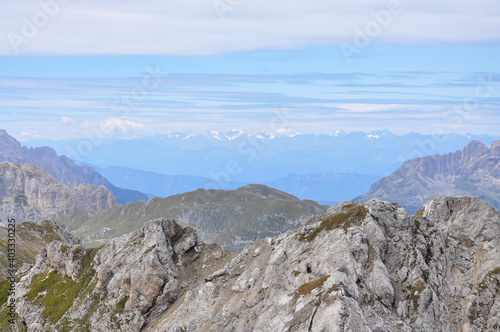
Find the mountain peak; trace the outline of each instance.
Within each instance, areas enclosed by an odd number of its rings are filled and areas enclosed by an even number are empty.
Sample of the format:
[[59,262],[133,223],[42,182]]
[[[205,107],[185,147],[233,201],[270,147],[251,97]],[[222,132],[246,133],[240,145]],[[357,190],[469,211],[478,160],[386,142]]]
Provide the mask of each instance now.
[[384,130],[376,130],[371,132],[370,134],[379,135],[395,135],[392,132],[387,129],[382,129]]
[[490,149],[492,149],[492,150],[497,147],[500,147],[500,140],[495,140],[497,141],[494,141],[491,145]]
[[346,133],[344,130],[337,130],[334,134],[335,137],[343,136],[347,134]]
[[485,146],[482,142],[475,140],[471,140],[463,150],[463,156],[466,160],[470,160],[475,157],[487,151],[488,151],[488,149],[486,145]]
[[264,185],[256,184],[250,184],[243,187],[238,188],[237,191],[251,193],[260,195],[266,197],[281,199],[287,200],[300,201],[297,197],[270,187]]
[[500,184],[500,148],[496,146],[490,150],[480,141],[472,140],[461,150],[443,155],[432,155],[406,161],[396,172],[372,185],[369,192],[357,198],[358,201],[365,201],[371,198],[376,198],[393,201],[400,204],[412,213],[418,210],[426,200],[438,195],[479,197],[497,208],[500,206],[500,196],[496,189]]
[[382,129],[384,130],[376,130],[366,134],[366,136],[370,139],[380,139],[381,137],[388,136],[395,136],[394,134],[387,129]]
[[[484,201],[470,196],[462,196],[458,197],[437,197],[431,199],[424,204],[424,210],[422,216],[432,221],[446,220],[452,218],[456,218],[461,215],[465,214],[471,216],[477,216],[471,220],[479,219],[478,214],[482,215],[483,217],[488,213],[494,213],[498,214],[498,211],[497,211]],[[470,223],[467,219],[466,223]]]

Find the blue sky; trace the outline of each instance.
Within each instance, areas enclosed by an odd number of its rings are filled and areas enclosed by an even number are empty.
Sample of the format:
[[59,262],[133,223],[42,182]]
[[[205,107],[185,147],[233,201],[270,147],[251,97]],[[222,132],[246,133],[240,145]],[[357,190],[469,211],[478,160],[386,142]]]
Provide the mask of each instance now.
[[276,1],[165,1],[147,0],[139,3],[131,1],[84,2],[55,0],[21,1],[1,5],[0,26],[4,38],[0,40],[0,111],[3,128],[20,140],[85,138],[95,127],[106,128],[105,134],[119,139],[175,131],[229,130],[236,128],[254,132],[267,128],[279,110],[287,110],[286,130],[308,133],[332,133],[339,129],[346,131],[388,129],[400,135],[414,130],[426,134],[449,132],[497,135],[500,127],[500,8],[498,1],[480,0],[473,5],[454,1],[360,1],[354,6],[348,1],[289,1],[286,7]]

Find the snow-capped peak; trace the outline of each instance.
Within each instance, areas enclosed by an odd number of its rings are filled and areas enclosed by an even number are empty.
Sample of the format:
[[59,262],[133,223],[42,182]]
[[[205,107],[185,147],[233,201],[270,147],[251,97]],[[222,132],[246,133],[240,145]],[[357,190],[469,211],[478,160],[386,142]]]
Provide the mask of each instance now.
[[229,132],[226,133],[225,136],[228,140],[232,140],[237,138],[242,135],[246,133],[245,132],[241,130],[237,129],[234,129]]
[[383,136],[394,136],[394,134],[387,129],[383,129],[385,130],[376,130],[371,132],[367,134],[367,137],[370,139],[379,139]]
[[220,140],[222,140],[223,135],[218,131],[210,131],[210,137]]
[[268,133],[265,134],[266,137],[270,139],[273,139],[277,137],[292,137],[300,135],[303,135],[303,133],[298,132],[294,130],[282,128],[275,131]]
[[342,136],[346,134],[344,130],[337,130],[334,135],[336,137]]

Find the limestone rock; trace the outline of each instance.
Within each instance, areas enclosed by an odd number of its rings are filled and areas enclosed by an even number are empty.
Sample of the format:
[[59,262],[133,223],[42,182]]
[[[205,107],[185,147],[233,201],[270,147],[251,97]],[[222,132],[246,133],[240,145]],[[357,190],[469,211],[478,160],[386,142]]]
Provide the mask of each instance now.
[[104,187],[99,187],[87,184],[79,184],[72,186],[62,184],[52,177],[40,166],[32,164],[25,164],[21,166],[8,162],[0,163],[0,223],[6,223],[8,218],[15,218],[18,223],[29,221],[40,221],[44,219],[56,219],[64,214],[77,209],[94,215],[97,211],[107,209],[116,204],[114,196]]
[[[427,202],[418,216],[409,216],[400,205],[373,199],[363,204],[344,202],[309,220],[307,225],[270,239],[265,239],[252,243],[235,256],[214,245],[202,244],[193,229],[180,227],[172,220],[157,220],[148,223],[138,231],[111,241],[102,248],[91,250],[82,258],[63,254],[60,243],[53,243],[39,255],[35,264],[21,280],[18,298],[19,314],[30,331],[62,331],[79,327],[92,331],[266,331],[493,331],[500,328],[500,237],[500,212],[479,199],[467,197],[438,197]],[[66,311],[55,320],[45,319],[44,300],[48,295],[42,292],[33,297],[35,282],[45,285],[42,278],[62,278],[62,273],[71,274],[70,279],[84,284]],[[69,264],[62,264],[61,259],[69,260]]]
[[405,207],[410,213],[414,213],[421,208],[426,201],[438,195],[455,196],[462,196],[466,195],[483,199],[496,208],[500,208],[500,158],[500,141],[495,141],[489,149],[482,143],[478,141],[471,141],[463,150],[443,155],[426,156],[404,162],[399,169],[389,176],[372,185],[370,191],[355,200],[361,203],[372,198],[376,198],[398,203]]
[[9,135],[5,130],[0,129],[0,163],[5,161],[21,165],[28,164],[35,164],[44,168],[49,174],[62,183],[70,186],[78,184],[90,184],[96,186],[105,186],[117,199],[118,203],[123,204],[133,201],[143,200],[147,200],[147,195],[136,191],[117,188],[92,167],[84,166],[80,166],[72,160],[64,155],[58,156],[55,150],[49,147],[44,147],[28,148]]
[[[172,220],[161,219],[150,222],[138,231],[117,238],[100,248],[92,249],[85,249],[78,243],[63,243],[59,241],[54,241],[41,250],[33,267],[21,277],[21,284],[17,293],[20,308],[18,313],[30,331],[63,331],[83,328],[92,331],[140,331],[146,324],[171,307],[189,285],[198,279],[198,273],[212,273],[223,266],[216,258],[224,260],[229,254],[218,246],[200,244],[193,229],[180,227]],[[68,306],[54,315],[54,310],[45,306],[51,293],[64,294],[71,297],[64,303],[56,305]]]

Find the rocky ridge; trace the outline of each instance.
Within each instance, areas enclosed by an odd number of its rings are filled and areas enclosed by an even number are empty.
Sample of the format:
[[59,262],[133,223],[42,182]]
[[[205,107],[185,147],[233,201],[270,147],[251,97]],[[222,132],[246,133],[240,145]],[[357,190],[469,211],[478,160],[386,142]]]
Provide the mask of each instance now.
[[[72,244],[79,243],[79,240],[69,234],[63,226],[49,220],[45,220],[34,223],[28,222],[16,225],[15,239],[16,249],[16,263],[18,268],[23,269],[28,268],[24,265],[33,265],[40,250],[50,243],[55,240]],[[0,223],[0,280],[4,280],[8,277],[7,270],[9,269],[8,264],[8,230]]]
[[133,201],[145,200],[149,199],[146,195],[134,190],[128,190],[116,187],[112,184],[92,167],[82,166],[77,165],[74,161],[64,155],[58,156],[54,149],[47,147],[28,148],[12,137],[4,130],[0,130],[0,162],[9,162],[22,165],[25,164],[34,164],[42,166],[47,172],[63,184],[71,185],[80,184],[90,184],[98,186],[104,186],[116,197],[118,202],[122,204]]
[[403,163],[401,167],[392,174],[373,184],[369,192],[355,199],[359,202],[368,201],[371,197],[398,203],[407,209],[409,213],[414,213],[428,200],[438,195],[449,196],[461,196],[465,195],[479,198],[500,209],[500,141],[495,141],[489,149],[482,143],[478,141],[472,141],[461,150],[443,155],[434,155],[410,160]]
[[59,241],[54,241],[41,251],[33,267],[26,273],[19,273],[18,300],[18,314],[22,321],[16,327],[20,332],[24,327],[29,331],[140,331],[149,321],[153,321],[175,304],[184,292],[201,280],[204,274],[209,274],[223,267],[223,263],[234,256],[216,245],[206,245],[200,242],[194,229],[181,227],[171,220],[160,219],[150,222],[140,230],[113,240],[101,248],[95,249],[86,249],[79,244],[69,245]]
[[83,242],[92,246],[98,246],[112,238],[137,230],[149,220],[168,217],[174,219],[181,225],[196,228],[199,232],[200,238],[207,243],[217,243],[233,251],[238,251],[251,242],[263,238],[280,234],[288,230],[297,228],[309,217],[326,211],[327,207],[310,200],[300,200],[294,196],[263,185],[249,185],[235,190],[209,190],[199,189],[195,191],[163,198],[155,198],[145,202],[128,203],[122,206],[116,206],[90,217],[85,214],[77,214],[66,219],[65,223],[72,234],[82,239]]
[[[482,331],[500,330],[500,212],[479,199],[467,197],[454,198],[438,197],[427,202],[422,210],[410,217],[400,205],[373,199],[363,204],[347,202],[336,205],[323,214],[311,218],[304,227],[281,235],[252,243],[236,256],[228,253],[216,245],[209,246],[201,243],[193,229],[180,227],[172,220],[157,220],[148,223],[138,231],[113,240],[100,249],[83,249],[79,244],[66,246],[58,242],[51,243],[37,258],[35,266],[26,273],[19,275],[18,312],[28,331],[176,331]],[[63,294],[70,299],[59,306],[64,308],[54,313],[47,305],[51,303],[50,294]],[[79,291],[74,291],[74,284],[79,284]]]
[[0,163],[0,223],[6,223],[8,218],[15,218],[19,224],[26,221],[39,221],[50,218],[55,218],[77,209],[93,215],[98,211],[108,209],[116,204],[116,198],[103,186],[95,186],[87,184],[79,184],[71,186],[62,184],[46,172],[41,166],[30,164],[18,165],[8,162]]

